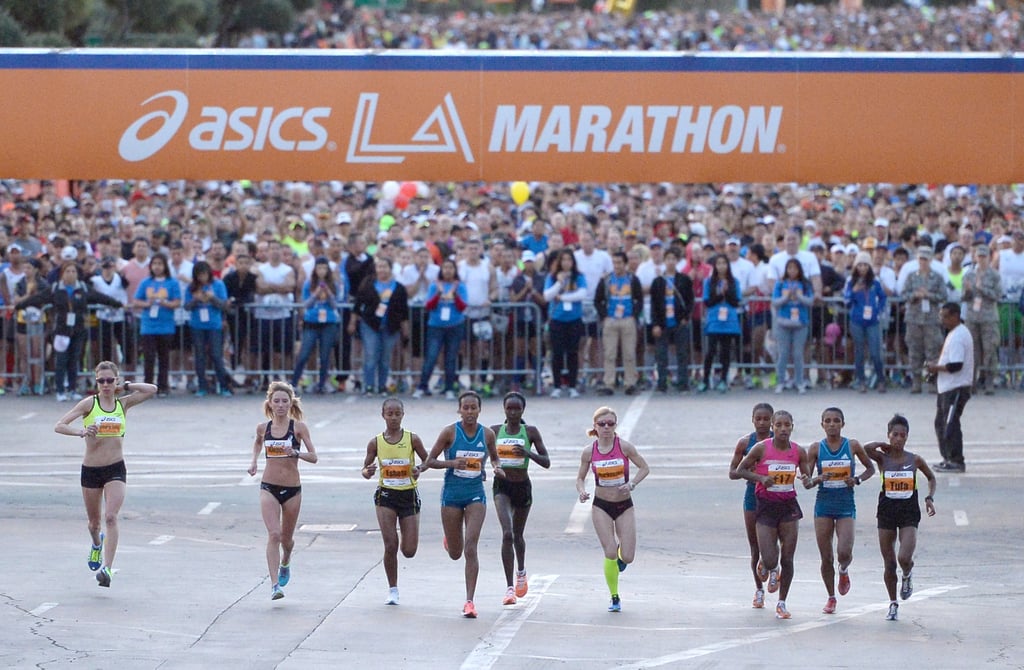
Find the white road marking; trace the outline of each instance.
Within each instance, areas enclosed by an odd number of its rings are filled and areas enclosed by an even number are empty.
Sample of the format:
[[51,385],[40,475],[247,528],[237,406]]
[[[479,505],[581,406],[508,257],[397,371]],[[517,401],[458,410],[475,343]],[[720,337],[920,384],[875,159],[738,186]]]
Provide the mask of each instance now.
[[175,536],[171,535],[162,535],[157,537],[149,542],[150,545],[161,545],[173,540]]
[[299,531],[312,532],[349,532],[355,530],[358,524],[302,524],[298,529]]
[[314,424],[314,428],[319,429],[324,427],[330,424],[332,421],[331,419],[327,419],[318,422]]
[[53,608],[57,607],[60,603],[52,602],[46,602],[41,604],[29,612],[32,616],[39,616]]
[[210,515],[215,509],[222,504],[219,502],[209,502],[196,514],[201,515]]
[[[785,636],[794,635],[805,631],[832,625],[866,614],[885,611],[889,603],[873,603],[839,613],[825,620],[818,620],[784,626],[759,633],[754,633],[737,638],[729,639],[655,658],[643,659],[635,663],[613,666],[618,669],[633,669],[637,670],[676,663],[717,653],[743,646]],[[913,597],[915,602],[967,587],[966,585],[947,585],[915,592]]]
[[954,517],[955,525],[960,526],[965,526],[969,524],[969,523],[966,511],[962,510],[955,510],[953,515]]
[[38,414],[35,412],[31,412],[26,414],[19,417],[19,420],[25,421],[30,419],[36,416]]
[[517,606],[503,608],[501,613],[489,631],[483,636],[478,644],[462,663],[461,670],[487,670],[495,664],[539,604],[542,597],[559,575],[531,576],[528,594],[519,600]]
[[[616,431],[620,438],[627,440],[641,417],[650,397],[650,393],[644,393],[634,399],[621,419],[619,419]],[[591,501],[583,502],[577,501],[572,510],[566,527],[564,531],[567,534],[578,534],[582,532],[590,514],[592,505]]]

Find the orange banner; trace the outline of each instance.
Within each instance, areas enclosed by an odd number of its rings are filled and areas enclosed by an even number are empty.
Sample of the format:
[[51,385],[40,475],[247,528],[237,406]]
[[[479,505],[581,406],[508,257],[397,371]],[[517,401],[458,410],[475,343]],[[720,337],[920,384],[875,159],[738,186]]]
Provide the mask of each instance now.
[[148,179],[403,180],[509,181],[518,179],[599,182],[900,182],[1007,183],[1024,181],[1024,78],[1021,58],[995,55],[942,56],[898,55],[568,54],[487,53],[426,55],[422,52],[68,51],[0,50],[0,85],[9,98],[0,111],[0,178],[144,178]]

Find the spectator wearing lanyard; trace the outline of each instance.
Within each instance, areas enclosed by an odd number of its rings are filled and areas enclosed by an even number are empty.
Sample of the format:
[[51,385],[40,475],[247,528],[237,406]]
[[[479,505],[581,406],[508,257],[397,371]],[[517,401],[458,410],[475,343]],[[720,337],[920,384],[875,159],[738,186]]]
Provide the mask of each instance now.
[[354,296],[354,315],[348,327],[352,335],[358,327],[363,346],[364,395],[369,396],[379,392],[383,396],[388,396],[387,385],[390,369],[391,353],[400,336],[407,337],[409,330],[407,295],[404,286],[393,277],[391,261],[379,257],[375,261],[375,275],[365,278]]
[[220,392],[224,397],[233,395],[231,388],[232,382],[223,362],[223,311],[228,305],[227,290],[222,280],[214,278],[211,266],[206,261],[200,261],[194,264],[192,281],[187,287],[185,293],[185,309],[189,311],[197,384],[196,397],[205,397],[208,392],[208,382],[206,372],[206,364],[208,355],[220,387]]
[[292,386],[297,387],[303,371],[315,347],[319,353],[319,376],[315,392],[319,394],[326,393],[331,356],[338,337],[340,320],[339,306],[346,298],[348,291],[343,274],[340,280],[336,279],[331,269],[329,260],[325,257],[318,257],[315,262],[310,278],[305,281],[302,290],[302,299],[304,307],[304,315],[301,345],[292,379]]

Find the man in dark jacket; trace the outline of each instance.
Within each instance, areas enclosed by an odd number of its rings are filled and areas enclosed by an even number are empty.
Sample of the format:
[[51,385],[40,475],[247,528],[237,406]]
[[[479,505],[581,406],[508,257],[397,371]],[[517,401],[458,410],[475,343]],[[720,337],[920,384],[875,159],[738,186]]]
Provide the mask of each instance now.
[[662,275],[654,279],[650,290],[652,335],[655,341],[655,357],[657,369],[657,391],[667,392],[669,379],[668,362],[669,346],[675,347],[677,371],[676,388],[682,392],[689,391],[689,369],[691,357],[691,333],[690,320],[694,302],[693,284],[689,276],[675,271],[680,259],[678,250],[670,247],[665,253],[665,269]]

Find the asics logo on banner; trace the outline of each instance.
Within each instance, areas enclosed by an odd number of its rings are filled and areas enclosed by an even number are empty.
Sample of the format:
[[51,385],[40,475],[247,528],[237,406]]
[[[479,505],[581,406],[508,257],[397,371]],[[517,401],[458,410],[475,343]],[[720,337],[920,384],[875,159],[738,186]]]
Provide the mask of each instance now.
[[[150,112],[139,118],[126,129],[119,142],[119,154],[126,161],[137,162],[147,159],[162,149],[175,135],[185,120],[189,105],[188,99],[183,92],[173,90],[159,93],[142,102],[142,107],[158,99],[169,98],[174,101],[174,108],[172,112],[161,110]],[[163,119],[163,124],[155,133],[144,139],[139,136],[140,131],[148,124],[156,119]]]
[[475,163],[473,154],[451,93],[444,94],[443,102],[433,109],[419,128],[408,141],[400,143],[383,143],[373,141],[373,129],[379,97],[379,93],[361,93],[358,101],[346,159],[348,163],[399,164],[405,161],[409,154],[440,154],[461,152],[467,163]]
[[[262,151],[268,147],[284,152],[308,152],[320,150],[329,145],[327,130],[319,121],[330,117],[332,111],[330,107],[290,107],[278,110],[273,107],[241,106],[230,110],[216,106],[203,106],[199,120],[188,133],[189,146],[196,151]],[[156,100],[169,98],[175,102],[171,112],[161,109],[147,113],[131,124],[122,136],[119,145],[119,152],[124,161],[137,162],[150,158],[166,146],[176,135],[184,123],[189,107],[187,95],[179,91],[170,90],[154,95],[141,104],[145,106]],[[162,121],[161,127],[154,133],[144,138],[139,136],[147,125],[156,121]]]

